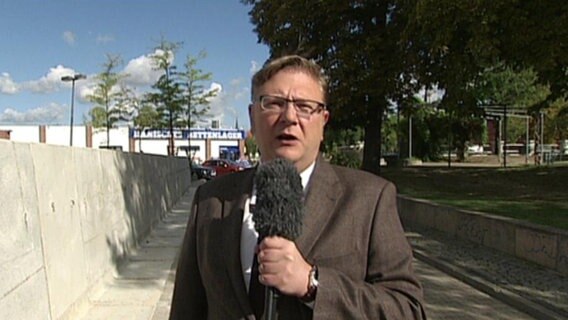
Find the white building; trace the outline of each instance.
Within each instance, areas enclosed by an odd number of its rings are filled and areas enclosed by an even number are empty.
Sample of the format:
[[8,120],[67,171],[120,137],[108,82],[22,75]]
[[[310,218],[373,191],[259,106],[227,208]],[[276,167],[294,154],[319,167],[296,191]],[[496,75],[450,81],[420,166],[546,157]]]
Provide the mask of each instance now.
[[[127,127],[112,128],[109,132],[108,139],[106,129],[102,128],[95,129],[90,126],[73,126],[73,131],[67,126],[0,125],[0,138],[21,142],[42,143],[61,145],[70,145],[71,136],[72,134],[72,147],[103,148],[117,149],[128,152],[139,152],[153,154],[167,155],[170,138],[170,129],[138,129]],[[212,158],[221,158],[238,159],[244,156],[246,132],[243,130],[229,129],[192,128],[190,129],[174,129],[174,153],[178,156],[190,157],[199,162]]]

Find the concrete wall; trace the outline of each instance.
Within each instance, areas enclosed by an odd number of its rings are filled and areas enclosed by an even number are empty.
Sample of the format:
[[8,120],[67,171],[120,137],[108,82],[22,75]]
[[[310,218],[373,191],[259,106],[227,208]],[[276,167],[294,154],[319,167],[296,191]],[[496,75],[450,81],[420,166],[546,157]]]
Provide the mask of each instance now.
[[568,232],[561,229],[532,224],[520,220],[477,212],[456,209],[451,207],[435,204],[425,200],[418,200],[400,196],[398,200],[399,212],[404,225],[409,226],[432,228],[464,240],[468,240],[541,265],[559,272],[568,275]]
[[126,153],[116,151],[69,147],[30,143],[19,143],[0,140],[0,319],[72,319],[75,311],[88,304],[87,295],[104,276],[116,271],[117,266],[168,210],[189,188],[190,178],[187,159],[172,158]]

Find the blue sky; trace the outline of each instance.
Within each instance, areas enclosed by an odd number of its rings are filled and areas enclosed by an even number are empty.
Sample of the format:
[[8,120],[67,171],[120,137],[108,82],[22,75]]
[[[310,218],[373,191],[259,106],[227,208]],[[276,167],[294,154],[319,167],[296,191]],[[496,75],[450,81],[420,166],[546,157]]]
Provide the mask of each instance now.
[[177,54],[173,63],[182,68],[187,54],[195,56],[202,50],[207,51],[207,57],[199,61],[197,67],[213,74],[212,81],[206,86],[220,89],[220,94],[213,100],[211,113],[225,127],[233,127],[237,116],[240,127],[249,128],[247,108],[250,98],[250,77],[268,57],[269,51],[265,45],[259,44],[248,15],[249,7],[242,4],[238,0],[36,0],[0,0],[0,124],[69,124],[71,96],[71,85],[61,81],[61,76],[77,73],[87,74],[88,79],[76,82],[75,123],[82,123],[92,105],[84,97],[91,92],[95,75],[101,72],[107,54],[120,55],[124,63],[118,70],[130,75],[124,81],[141,92],[158,77],[151,67],[149,58],[162,37],[173,42],[184,42]]

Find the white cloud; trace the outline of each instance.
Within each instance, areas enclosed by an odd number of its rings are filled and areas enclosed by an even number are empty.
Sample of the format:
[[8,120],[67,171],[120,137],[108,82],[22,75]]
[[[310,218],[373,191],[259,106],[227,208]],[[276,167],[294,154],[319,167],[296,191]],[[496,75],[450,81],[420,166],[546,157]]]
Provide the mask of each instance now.
[[76,87],[76,95],[79,100],[86,103],[89,102],[87,98],[89,96],[94,94],[95,89],[95,85],[92,81],[91,83]]
[[55,103],[51,103],[47,106],[39,107],[23,112],[10,108],[6,108],[0,115],[0,122],[11,123],[52,123],[64,121],[64,117],[67,111],[67,108],[61,105]]
[[243,78],[242,78],[231,79],[230,84],[232,89],[235,93],[234,94],[234,98],[237,100],[245,99],[249,99],[250,95],[250,91],[249,82]]
[[127,75],[125,82],[131,85],[150,85],[156,82],[162,73],[162,70],[156,70],[155,64],[151,57],[154,55],[159,53],[158,50],[154,54],[150,54],[141,56],[136,58],[129,61],[123,71],[123,73]]
[[206,93],[216,91],[218,95],[223,92],[223,88],[221,84],[220,83],[212,82],[210,85],[209,89],[204,90],[205,92]]
[[100,44],[104,44],[115,41],[115,40],[114,36],[110,35],[98,35],[96,39],[96,43]]
[[12,79],[9,73],[5,73],[0,74],[0,93],[7,94],[14,94],[18,92],[19,91],[18,86]]
[[235,78],[237,79],[233,79],[230,81],[230,85],[234,87],[236,87],[241,86],[244,82],[245,81],[244,78]]
[[254,74],[255,73],[259,70],[260,70],[261,64],[256,61],[252,60],[251,62],[251,66],[249,70],[250,74]]
[[243,82],[236,79],[230,82],[231,85],[228,90],[223,90],[220,84],[214,83],[211,84],[210,88],[221,88],[217,96],[211,100],[210,109],[209,113],[212,117],[209,119],[219,120],[222,127],[231,128],[235,125],[236,118],[238,118],[240,127],[248,127],[248,98],[250,93],[247,87],[242,87],[241,84]]
[[206,117],[199,122],[202,125],[208,127],[211,125],[211,120],[218,120],[221,125],[223,125],[223,119],[226,112],[226,94],[223,90],[223,88],[221,84],[213,82],[207,91],[211,91],[212,90],[217,89],[217,93],[210,101],[209,110]]
[[63,40],[69,45],[74,45],[76,40],[76,36],[73,32],[69,31],[64,31],[62,35]]
[[71,86],[71,84],[63,81],[60,79],[64,76],[72,75],[76,73],[73,69],[68,68],[61,65],[49,69],[48,73],[44,76],[37,80],[34,80],[22,83],[22,88],[29,90],[36,93],[48,93],[53,92],[59,90],[63,86]]

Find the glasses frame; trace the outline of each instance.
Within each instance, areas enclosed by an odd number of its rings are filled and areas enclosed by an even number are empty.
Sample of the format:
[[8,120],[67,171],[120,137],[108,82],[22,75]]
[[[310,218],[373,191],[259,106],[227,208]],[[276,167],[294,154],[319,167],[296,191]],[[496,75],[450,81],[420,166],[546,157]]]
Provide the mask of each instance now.
[[[320,112],[326,109],[326,104],[318,101],[307,99],[289,99],[281,96],[271,95],[260,95],[258,98],[258,102],[261,110],[265,112],[277,113],[281,113],[286,109],[281,107],[278,111],[270,109],[270,110],[265,108],[263,101],[266,98],[272,98],[279,99],[285,102],[287,107],[290,102],[292,104],[296,113],[299,117],[309,119],[312,115]],[[303,102],[314,103],[318,106],[311,111],[307,113],[298,109],[297,104],[299,102]]]

